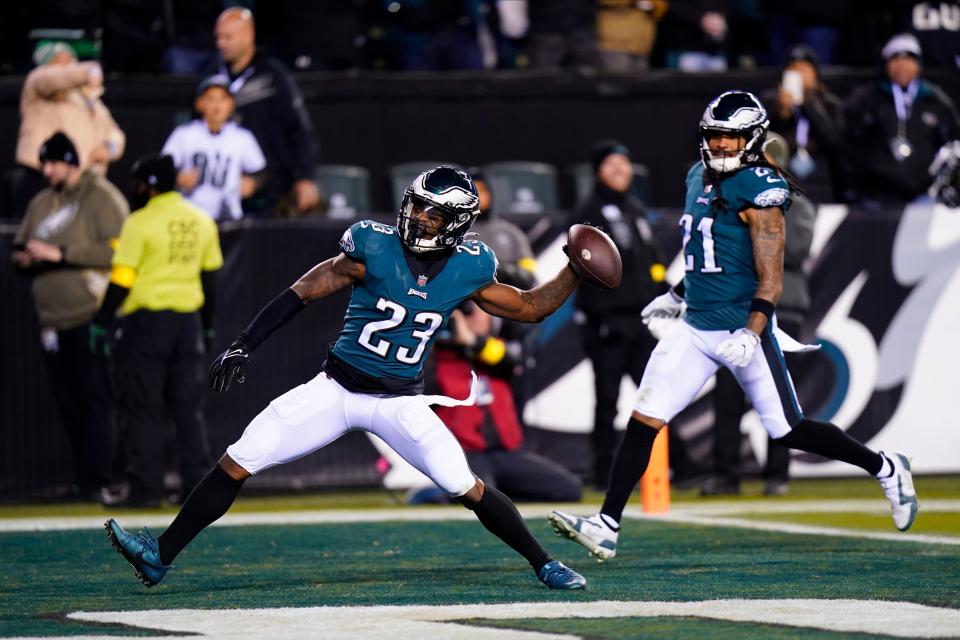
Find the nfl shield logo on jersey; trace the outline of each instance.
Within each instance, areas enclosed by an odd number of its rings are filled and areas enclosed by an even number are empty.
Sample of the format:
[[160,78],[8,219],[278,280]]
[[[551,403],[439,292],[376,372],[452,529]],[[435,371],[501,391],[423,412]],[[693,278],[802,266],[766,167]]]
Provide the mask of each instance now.
[[423,287],[427,285],[428,280],[427,276],[423,275],[419,275],[417,279],[417,284],[419,287]]

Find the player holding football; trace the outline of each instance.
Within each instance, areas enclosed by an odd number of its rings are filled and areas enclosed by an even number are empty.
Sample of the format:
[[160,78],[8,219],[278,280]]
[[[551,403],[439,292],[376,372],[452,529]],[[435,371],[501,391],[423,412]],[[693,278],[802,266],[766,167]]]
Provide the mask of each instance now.
[[536,323],[552,313],[572,294],[580,280],[573,266],[561,270],[553,279],[527,292],[496,282],[497,259],[484,243],[463,238],[479,213],[477,190],[469,174],[445,165],[419,175],[406,191],[396,227],[369,221],[354,223],[340,240],[341,253],[317,265],[267,305],[210,368],[210,384],[215,391],[224,392],[233,381],[244,383],[250,354],[274,332],[310,304],[350,285],[353,289],[343,328],[318,376],[273,400],[250,424],[186,500],[173,523],[156,539],[149,532],[127,533],[112,519],[105,524],[109,538],[135,569],[143,584],[151,587],[163,578],[177,554],[202,530],[226,513],[248,476],[307,455],[356,428],[379,436],[405,459],[474,513],[485,527],[528,560],[541,581],[551,589],[583,589],[585,578],[552,558],[535,539],[508,498],[473,475],[458,442],[428,405],[472,402],[436,396],[423,396],[422,369],[436,332],[446,323],[451,312],[468,298],[490,314],[513,320]]
[[578,542],[601,560],[614,557],[622,513],[628,498],[647,467],[653,442],[659,430],[691,402],[720,365],[731,370],[748,396],[770,436],[785,446],[853,464],[878,478],[890,503],[896,529],[909,529],[919,508],[906,455],[874,452],[832,424],[803,416],[781,351],[789,344],[794,351],[804,348],[776,328],[775,306],[782,290],[784,234],[784,219],[790,204],[790,185],[763,157],[762,149],[768,126],[766,110],[751,93],[730,90],[709,103],[700,122],[702,160],[687,172],[685,209],[681,219],[686,274],[683,283],[653,300],[640,314],[648,325],[683,316],[683,320],[659,342],[649,361],[639,386],[635,407],[615,459],[606,496],[599,513],[586,519],[555,511],[548,516],[557,532]]

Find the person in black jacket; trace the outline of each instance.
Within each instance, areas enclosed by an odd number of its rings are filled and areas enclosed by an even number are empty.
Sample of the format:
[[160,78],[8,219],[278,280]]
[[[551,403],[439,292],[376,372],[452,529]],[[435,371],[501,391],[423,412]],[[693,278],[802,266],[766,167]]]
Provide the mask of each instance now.
[[312,123],[304,105],[303,97],[289,71],[278,61],[256,51],[253,14],[247,9],[233,7],[220,14],[215,27],[216,46],[222,58],[215,73],[230,77],[230,89],[235,98],[238,119],[244,127],[253,132],[267,160],[267,182],[252,204],[245,202],[245,208],[264,215],[305,213],[314,209],[319,202],[319,191],[312,178],[317,154]]
[[[787,169],[796,177],[811,199],[817,202],[847,202],[849,182],[843,156],[844,138],[843,105],[840,99],[827,90],[820,77],[820,63],[816,52],[807,45],[800,44],[790,47],[785,55],[783,81],[775,88],[763,93],[760,98],[767,108],[770,119],[770,129],[781,134],[789,143]],[[794,73],[801,81],[800,86],[793,87],[789,81]]]
[[949,141],[960,138],[960,118],[952,101],[941,88],[921,77],[921,49],[916,37],[910,34],[898,34],[889,40],[882,51],[885,64],[883,77],[857,89],[847,102],[848,148],[856,150],[856,156],[850,160],[861,198],[868,202],[905,203],[925,194],[932,181],[928,169],[940,148]]
[[593,435],[593,484],[599,488],[606,488],[617,440],[613,427],[622,376],[628,373],[638,384],[649,357],[657,342],[640,319],[640,312],[649,301],[666,290],[664,266],[640,201],[628,193],[634,176],[629,151],[621,142],[610,140],[596,143],[590,159],[596,176],[594,191],[577,209],[571,222],[591,224],[608,230],[622,256],[623,275],[620,287],[611,291],[583,286],[577,293],[576,304],[581,314],[584,347],[594,366],[596,400]]

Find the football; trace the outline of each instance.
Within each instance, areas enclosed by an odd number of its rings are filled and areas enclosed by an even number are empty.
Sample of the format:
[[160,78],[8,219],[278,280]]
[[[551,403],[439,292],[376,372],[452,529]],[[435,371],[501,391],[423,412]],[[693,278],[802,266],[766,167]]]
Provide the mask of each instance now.
[[568,257],[577,269],[583,279],[599,287],[610,289],[616,288],[620,285],[622,274],[621,255],[609,236],[598,228],[582,224],[575,224],[568,230],[567,249]]

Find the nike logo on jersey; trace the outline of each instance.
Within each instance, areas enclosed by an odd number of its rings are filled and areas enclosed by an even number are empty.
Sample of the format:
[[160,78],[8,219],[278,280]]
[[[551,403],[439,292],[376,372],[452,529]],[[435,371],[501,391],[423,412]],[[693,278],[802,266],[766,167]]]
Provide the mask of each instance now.
[[409,288],[407,294],[408,296],[411,295],[419,297],[425,300],[427,299],[427,292],[423,291],[419,291],[413,288]]
[[710,202],[709,198],[698,196],[696,200],[697,205],[698,204],[703,204],[708,205],[711,203]]

